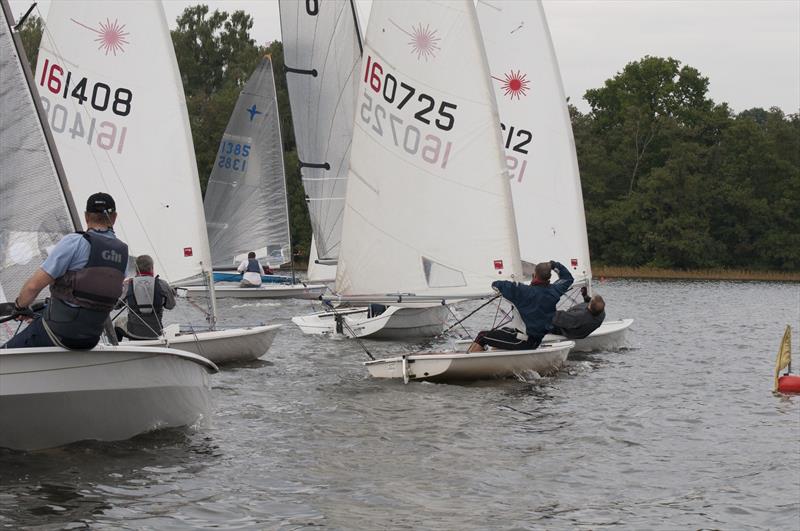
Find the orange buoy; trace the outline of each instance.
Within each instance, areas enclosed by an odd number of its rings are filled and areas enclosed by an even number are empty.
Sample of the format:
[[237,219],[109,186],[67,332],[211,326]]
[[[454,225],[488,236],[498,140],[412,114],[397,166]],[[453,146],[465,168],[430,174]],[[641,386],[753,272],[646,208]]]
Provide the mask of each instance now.
[[800,394],[800,375],[792,374],[786,374],[779,377],[777,390],[781,393],[796,393]]

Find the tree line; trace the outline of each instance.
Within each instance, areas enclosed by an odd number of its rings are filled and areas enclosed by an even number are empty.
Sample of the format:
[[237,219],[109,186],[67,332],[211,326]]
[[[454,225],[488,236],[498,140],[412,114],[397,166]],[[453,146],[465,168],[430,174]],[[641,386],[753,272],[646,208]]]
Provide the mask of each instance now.
[[[599,88],[587,90],[584,97],[591,109],[585,114],[569,105],[581,176],[591,255],[596,263],[624,266],[648,266],[685,269],[714,267],[787,271],[800,271],[800,113],[787,115],[777,108],[755,108],[736,113],[725,103],[716,103],[708,97],[709,78],[674,58],[647,57],[631,62]],[[272,55],[282,131],[293,246],[307,253],[312,234],[299,170],[280,41],[260,46],[250,36],[254,19],[243,11],[211,11],[204,4],[187,8],[178,18],[172,38],[184,85],[201,183],[204,192],[220,141],[240,91],[264,54]],[[20,31],[30,60],[35,65],[43,22],[31,16]]]

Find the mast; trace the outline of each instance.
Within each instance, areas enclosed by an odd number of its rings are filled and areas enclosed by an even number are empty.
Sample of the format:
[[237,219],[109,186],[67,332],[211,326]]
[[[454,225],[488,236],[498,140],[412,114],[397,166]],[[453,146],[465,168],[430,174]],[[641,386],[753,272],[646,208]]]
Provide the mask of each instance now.
[[269,61],[270,67],[270,71],[272,78],[272,97],[276,111],[276,120],[278,135],[280,142],[281,149],[279,149],[280,166],[283,174],[284,186],[284,198],[287,220],[287,232],[289,244],[289,249],[292,279],[292,284],[296,284],[294,257],[291,229],[291,221],[288,196],[288,185],[284,161],[283,151],[282,132],[280,124],[280,118],[274,72],[274,64],[270,53],[264,57]]

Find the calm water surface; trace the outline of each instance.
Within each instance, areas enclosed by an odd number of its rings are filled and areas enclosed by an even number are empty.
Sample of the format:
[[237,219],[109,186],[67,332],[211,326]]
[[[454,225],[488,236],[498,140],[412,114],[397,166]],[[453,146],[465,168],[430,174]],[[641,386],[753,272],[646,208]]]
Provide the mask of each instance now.
[[[800,529],[800,397],[787,398],[771,394],[774,359],[784,325],[800,326],[800,285],[765,283],[608,281],[597,286],[607,301],[609,318],[636,317],[628,349],[573,358],[557,376],[526,381],[505,380],[466,386],[372,381],[360,364],[366,357],[356,342],[303,336],[288,319],[311,309],[309,302],[255,303],[220,301],[227,322],[268,320],[286,324],[263,361],[227,370],[212,378],[216,407],[211,419],[194,429],[158,432],[120,443],[81,443],[64,448],[27,454],[0,450],[0,526],[7,528],[66,529],[306,529],[555,529],[612,527],[646,529]],[[389,354],[420,347],[414,344],[368,342],[374,354]],[[471,325],[473,330],[492,321],[495,312],[487,307]],[[179,316],[200,322],[199,314],[183,304]]]

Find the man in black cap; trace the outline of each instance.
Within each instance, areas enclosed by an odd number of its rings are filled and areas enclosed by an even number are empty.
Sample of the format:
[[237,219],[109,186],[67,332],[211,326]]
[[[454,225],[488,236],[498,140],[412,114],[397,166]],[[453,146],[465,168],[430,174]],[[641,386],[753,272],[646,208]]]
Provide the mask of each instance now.
[[67,235],[60,240],[37,271],[26,281],[15,301],[16,310],[25,311],[44,288],[50,286],[50,300],[41,317],[34,318],[27,328],[9,340],[2,348],[14,348],[58,345],[72,349],[90,349],[97,345],[110,312],[121,294],[128,258],[128,249],[125,243],[117,239],[113,231],[113,226],[117,218],[115,203],[112,197],[105,193],[95,193],[88,198],[85,215],[87,231]]

